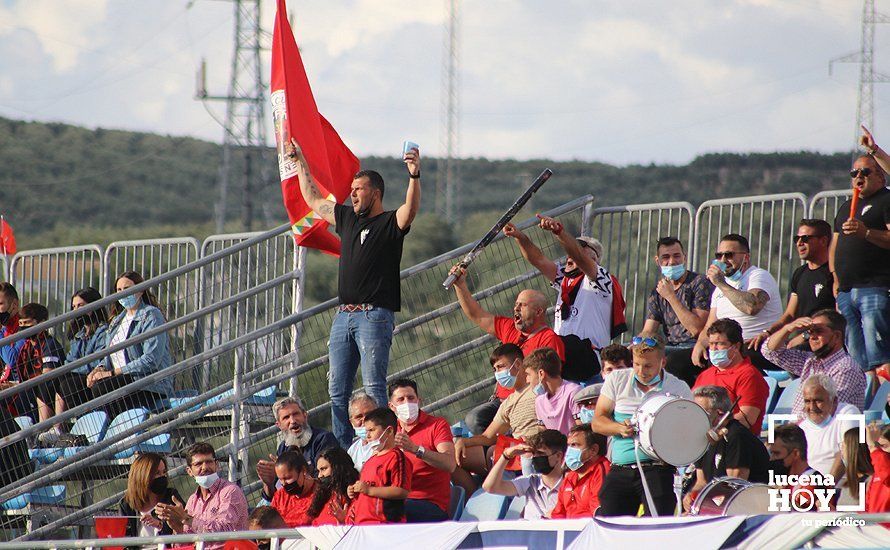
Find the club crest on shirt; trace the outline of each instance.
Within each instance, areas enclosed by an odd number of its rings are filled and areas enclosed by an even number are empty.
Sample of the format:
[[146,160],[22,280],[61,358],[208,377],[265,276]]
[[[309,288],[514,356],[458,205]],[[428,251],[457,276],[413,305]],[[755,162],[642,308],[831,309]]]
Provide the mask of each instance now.
[[871,209],[872,205],[867,205],[863,207],[861,211],[861,215],[864,215],[867,211]]
[[369,229],[365,229],[360,232],[360,244],[362,244],[363,245],[370,231]]
[[818,297],[823,289],[824,285],[820,283],[817,283],[814,287],[814,289],[816,297]]

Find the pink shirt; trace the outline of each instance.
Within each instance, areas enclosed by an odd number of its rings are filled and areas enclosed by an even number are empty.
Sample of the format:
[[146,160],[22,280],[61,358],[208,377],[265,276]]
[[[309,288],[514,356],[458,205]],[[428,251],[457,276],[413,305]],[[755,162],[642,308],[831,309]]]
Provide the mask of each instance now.
[[535,400],[535,410],[538,418],[547,429],[555,429],[567,435],[571,427],[575,425],[573,415],[579,413],[579,407],[573,403],[573,395],[582,388],[579,384],[564,380],[562,384],[551,397],[546,394],[538,395]]
[[[200,488],[193,494],[189,498],[185,508],[188,514],[194,518],[190,526],[186,525],[184,529],[185,533],[204,533],[246,530],[248,517],[248,505],[244,494],[239,486],[220,477],[210,488],[208,497],[204,500]],[[225,542],[207,542],[204,548],[208,550],[218,550],[223,548]]]

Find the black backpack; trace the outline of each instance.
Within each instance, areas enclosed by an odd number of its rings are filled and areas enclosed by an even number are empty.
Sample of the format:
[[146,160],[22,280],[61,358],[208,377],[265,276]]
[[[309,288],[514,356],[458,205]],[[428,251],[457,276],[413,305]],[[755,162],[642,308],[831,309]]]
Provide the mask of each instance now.
[[565,361],[563,366],[562,375],[564,379],[576,382],[586,382],[601,372],[601,366],[591,341],[588,338],[582,339],[573,334],[559,336],[563,342],[565,350]]

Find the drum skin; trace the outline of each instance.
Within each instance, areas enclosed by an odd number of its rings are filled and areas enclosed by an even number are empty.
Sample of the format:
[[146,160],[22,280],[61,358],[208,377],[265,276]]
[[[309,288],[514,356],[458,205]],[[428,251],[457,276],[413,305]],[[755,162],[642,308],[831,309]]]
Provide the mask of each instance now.
[[769,487],[764,484],[756,484],[738,478],[726,477],[721,477],[714,479],[702,489],[692,506],[690,511],[692,515],[717,516],[754,515],[769,513]]
[[707,433],[711,426],[710,420],[703,408],[693,401],[663,393],[647,394],[634,417],[638,431],[641,449],[652,457],[674,466],[685,466],[693,463],[705,453],[709,444]]

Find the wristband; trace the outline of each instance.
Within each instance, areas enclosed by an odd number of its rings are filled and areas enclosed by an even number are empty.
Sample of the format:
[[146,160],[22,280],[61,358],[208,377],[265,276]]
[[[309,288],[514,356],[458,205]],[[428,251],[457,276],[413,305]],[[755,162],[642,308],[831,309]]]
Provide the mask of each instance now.
[[409,179],[420,179],[420,176],[421,174],[419,170],[418,171],[416,174],[411,174],[409,171]]

